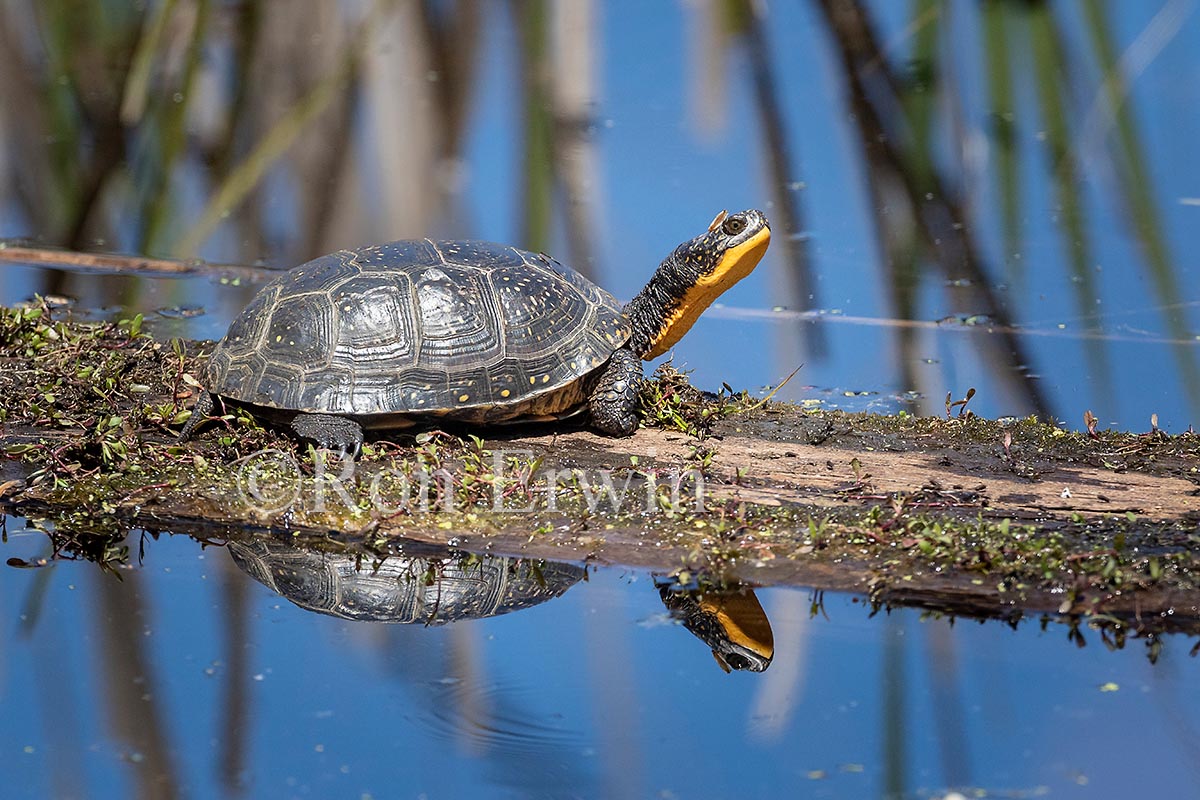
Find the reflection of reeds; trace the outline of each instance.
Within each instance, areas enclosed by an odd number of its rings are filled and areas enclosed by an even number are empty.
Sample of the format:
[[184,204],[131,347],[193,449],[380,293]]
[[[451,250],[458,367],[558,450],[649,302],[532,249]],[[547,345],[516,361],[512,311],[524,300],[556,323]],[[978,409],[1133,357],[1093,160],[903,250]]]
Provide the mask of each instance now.
[[899,617],[888,615],[882,629],[883,651],[881,662],[881,708],[883,797],[898,798],[905,796],[908,777],[908,756],[910,751],[907,733],[912,727],[907,724],[904,622]]
[[144,634],[149,613],[136,589],[143,576],[128,574],[122,582],[98,572],[96,579],[97,608],[96,619],[100,634],[101,651],[99,661],[104,681],[102,695],[108,706],[108,720],[113,737],[124,744],[133,757],[130,761],[135,795],[140,798],[172,798],[180,795],[173,750],[160,703],[164,695],[154,673],[154,664],[145,646],[150,641]]
[[[522,106],[521,243],[548,249],[560,218],[571,261],[586,271],[594,254],[599,175],[590,124],[599,5],[512,1],[506,6],[385,0],[356,6],[324,4],[309,19],[277,4],[168,0],[144,5],[15,0],[0,8],[0,113],[15,180],[7,181],[6,212],[50,243],[87,250],[103,239],[107,249],[194,252],[204,242],[239,245],[238,257],[267,257],[287,264],[345,243],[455,229],[454,176],[472,106],[472,73],[488,14],[508,12],[515,24]],[[1000,254],[990,257],[1020,283],[1022,236],[1022,139],[1040,122],[1067,267],[1084,323],[1097,330],[1094,256],[1099,250],[1086,188],[1097,180],[1088,167],[1099,153],[1117,188],[1107,192],[1133,230],[1173,348],[1182,384],[1200,403],[1200,370],[1180,298],[1181,279],[1159,218],[1145,147],[1127,97],[1132,77],[1179,29],[1190,5],[1167,1],[1127,54],[1118,52],[1105,3],[1081,4],[1082,53],[1067,52],[1062,8],[1042,1],[987,0],[958,13],[979,25],[987,93],[981,128],[992,146]],[[974,175],[960,161],[978,103],[956,79],[969,55],[951,45],[948,4],[925,0],[912,4],[904,68],[875,41],[868,5],[848,0],[817,1],[842,57],[877,210],[876,224],[897,316],[916,317],[915,290],[930,265],[961,285],[948,289],[956,301],[1009,327],[1012,314],[995,294],[974,225],[987,222]],[[763,10],[748,0],[717,0],[697,6],[707,33],[691,71],[706,102],[724,92],[726,51],[742,47],[749,68],[741,76],[753,93],[777,230],[776,251],[787,265],[789,307],[815,308],[799,198],[795,140],[783,112],[788,86],[775,71]],[[1046,411],[1045,401],[1021,369],[1027,365],[1020,334],[1005,334],[990,359],[1009,365],[1004,380],[1036,410]],[[1106,348],[1090,335],[1085,355],[1101,389],[1108,371]],[[94,305],[121,299],[105,281],[72,277],[70,283],[89,287]],[[909,388],[915,339],[900,331],[901,382]],[[1018,109],[1017,82],[1034,86],[1034,107]]]
[[[992,140],[1002,258],[1011,279],[1019,280],[1022,249],[1020,127],[1013,75],[1024,71],[1035,90],[1059,231],[1077,307],[1092,334],[1100,330],[1095,311],[1098,295],[1093,264],[1097,231],[1090,223],[1085,188],[1094,177],[1086,172],[1080,154],[1096,131],[1095,118],[1107,116],[1114,133],[1109,169],[1119,181],[1117,196],[1142,249],[1146,268],[1175,354],[1181,380],[1193,403],[1200,403],[1200,371],[1182,307],[1178,274],[1167,248],[1136,123],[1124,99],[1126,76],[1113,48],[1105,4],[1082,4],[1091,52],[1071,59],[1055,8],[1046,2],[1011,3],[987,0],[979,12],[985,77],[989,90],[985,130]],[[891,294],[899,317],[916,315],[913,295],[925,263],[939,268],[954,285],[950,290],[955,299],[1007,326],[1016,322],[995,293],[975,228],[984,213],[964,201],[974,190],[972,175],[963,165],[948,169],[946,155],[964,152],[961,117],[977,110],[954,79],[963,66],[951,48],[938,48],[948,37],[944,23],[950,7],[924,0],[913,5],[907,75],[902,79],[876,40],[870,10],[855,0],[817,0],[844,63],[850,105],[860,129],[865,159],[870,166],[868,185],[878,210],[899,193],[907,211],[878,214],[876,225],[891,274]],[[1032,409],[1044,414],[1048,409],[1039,389],[1030,378],[1021,335],[1002,335],[992,359],[1009,363],[1004,382],[1024,395]],[[1072,115],[1081,105],[1071,94],[1086,63],[1098,63],[1102,78],[1093,107],[1107,114]],[[1084,336],[1085,351],[1093,381],[1101,392],[1111,391],[1111,376],[1103,336]],[[1161,48],[1182,22],[1179,4],[1168,3],[1149,26],[1145,48]],[[925,242],[915,253],[901,229],[914,220]],[[897,335],[904,365],[912,360],[913,337],[901,330]],[[936,137],[938,108],[950,110],[946,132]],[[902,384],[912,386],[909,369],[902,365]],[[1015,59],[1012,54],[1028,51],[1030,59]]]
[[[778,81],[761,6],[749,0],[720,0],[699,5],[695,12],[700,19],[691,46],[693,50],[691,84],[700,128],[714,128],[721,119],[721,110],[727,102],[726,50],[737,45],[744,51],[749,67],[744,76],[754,97],[766,183],[770,194],[775,259],[786,267],[772,276],[783,282],[780,291],[788,308],[806,312],[820,307],[801,203],[802,172],[794,154],[794,140],[783,111],[785,92]],[[779,343],[787,365],[794,366],[793,352],[798,346],[811,357],[820,358],[826,351],[824,331],[819,320],[792,323],[786,335],[796,340]]]
[[591,0],[576,0],[569,3],[554,3],[552,7],[551,56],[553,80],[551,90],[555,121],[555,156],[564,198],[565,226],[567,237],[567,254],[571,263],[586,274],[595,276],[591,268],[595,252],[595,228],[600,222],[596,219],[601,197],[601,188],[594,137],[591,132],[593,112],[597,91],[594,61],[598,38],[596,34],[599,10]]
[[[1113,161],[1120,180],[1120,190],[1116,193],[1139,239],[1148,270],[1164,314],[1164,320],[1171,338],[1184,340],[1190,337],[1187,320],[1180,302],[1182,296],[1174,264],[1159,222],[1159,212],[1153,197],[1153,186],[1137,126],[1129,107],[1124,101],[1127,90],[1124,73],[1109,32],[1106,7],[1096,3],[1082,3],[1081,7],[1092,46],[1103,74],[1100,92],[1104,106],[1115,122],[1115,152]],[[1195,410],[1200,410],[1200,370],[1196,348],[1178,344],[1173,349],[1183,385]],[[1170,2],[1157,14],[1151,26],[1161,23],[1153,46],[1160,47],[1176,33],[1189,11],[1187,3]]]
[[249,623],[248,583],[243,575],[227,560],[222,560],[220,585],[223,602],[224,640],[223,694],[220,711],[220,754],[217,767],[221,783],[230,795],[241,793],[245,788],[245,772],[248,760],[248,745],[252,726],[250,680],[252,668],[248,657],[251,652],[251,627]]
[[960,664],[956,645],[955,630],[948,620],[934,620],[926,624],[926,646],[924,654],[928,662],[929,699],[937,737],[944,784],[953,787],[970,786],[971,771],[969,727],[967,723],[960,683]]
[[186,125],[190,102],[194,94],[210,13],[210,4],[205,0],[197,0],[184,22],[180,35],[183,65],[177,86],[166,86],[148,98],[151,67],[156,53],[162,47],[161,38],[167,22],[156,17],[169,15],[175,3],[165,3],[159,8],[138,45],[126,84],[120,112],[122,124],[136,127],[144,118],[151,121],[142,140],[142,151],[137,167],[146,174],[140,183],[141,207],[137,220],[141,229],[133,248],[138,252],[161,251],[164,231],[172,217],[171,178],[186,147]]
[[[1067,113],[1070,104],[1065,85],[1069,72],[1064,60],[1066,48],[1049,8],[1041,3],[1030,6],[1030,33],[1038,99],[1051,161],[1051,171],[1063,234],[1063,244],[1080,315],[1086,320],[1093,316],[1098,294],[1093,279],[1092,258],[1082,194],[1083,183],[1077,158],[1071,144]],[[1110,388],[1110,373],[1104,348],[1099,339],[1088,339],[1083,342],[1094,386],[1105,392]],[[1098,329],[1093,319],[1090,329]]]
[[[775,229],[784,235],[778,239],[777,249],[786,268],[784,274],[788,284],[786,294],[792,307],[806,312],[819,306],[802,211],[794,187],[802,184],[798,165],[793,156],[791,142],[795,139],[788,132],[781,106],[781,95],[770,58],[770,51],[762,20],[750,2],[746,2],[743,29],[760,123],[769,185],[774,205],[772,215]],[[797,331],[803,338],[807,351],[815,358],[823,357],[826,349],[823,327],[815,322],[802,327]]]
[[553,171],[553,121],[549,87],[547,11],[543,0],[514,0],[511,5],[518,32],[524,142],[523,166],[517,206],[523,212],[520,237],[523,246],[535,251],[549,251],[554,176]]
[[590,2],[544,4],[541,0],[514,0],[510,5],[517,30],[522,99],[523,158],[517,205],[521,212],[520,243],[533,251],[549,251],[556,207],[562,207],[569,261],[584,274],[593,275],[595,204],[598,187],[595,150],[590,132],[592,104],[596,101],[592,51],[596,33],[596,7]]
[[[28,6],[7,4],[0,14],[0,46],[3,56],[5,126],[22,149],[14,164],[24,191],[18,197],[39,213],[39,234],[78,250],[100,231],[96,213],[103,189],[123,158],[122,132],[118,114],[119,92],[108,80],[110,73],[123,72],[130,59],[137,17],[133,11],[114,7],[109,14],[96,5],[55,0]],[[34,30],[40,35],[32,41],[27,35]]]
[[[41,627],[32,648],[35,690],[38,698],[36,704],[46,740],[44,747],[44,763],[50,766],[48,777],[51,797],[88,797],[86,766],[90,740],[85,738],[83,720],[87,711],[70,680],[87,671],[89,665],[80,661],[69,645],[79,643],[81,637],[71,626],[61,625],[56,622]],[[66,665],[72,665],[75,669],[70,671]]]
[[[351,80],[358,67],[368,34],[379,24],[386,3],[375,3],[355,34],[351,36],[337,64],[281,116],[253,147],[214,188],[198,219],[181,237],[174,249],[177,254],[188,255],[195,253],[226,216],[236,209],[258,187],[267,171],[275,164],[317,117],[326,111],[337,96]],[[342,147],[345,143],[329,143],[333,148]]]
[[[43,623],[42,617],[47,608],[48,589],[55,576],[62,578],[60,571],[45,567],[33,571],[19,616],[18,636],[31,653],[33,660],[33,674],[38,700],[35,705],[46,740],[44,747],[46,762],[53,765],[48,777],[53,797],[86,797],[86,781],[83,772],[85,745],[83,739],[82,710],[72,682],[71,664],[86,670],[67,643],[78,644],[79,638],[73,630],[53,619]],[[18,648],[0,649],[0,686],[10,686],[7,660]],[[0,513],[0,537],[7,541],[7,517]],[[54,557],[54,546],[46,546],[37,560],[48,560]],[[0,597],[0,615],[7,618],[14,616],[4,606]],[[52,603],[50,617],[54,616]]]
[[995,155],[1003,247],[1002,262],[1007,266],[1009,279],[1016,280],[1022,276],[1023,261],[1017,257],[1021,239],[1021,219],[1019,210],[1020,178],[1016,148],[1016,110],[1010,61],[1012,46],[1009,34],[1009,15],[1002,0],[987,0],[981,6],[984,52],[986,58],[985,73],[988,82],[990,114],[988,131]]
[[[961,203],[948,180],[938,170],[931,143],[923,150],[916,146],[911,118],[904,112],[904,97],[896,93],[903,83],[896,77],[879,45],[868,13],[855,3],[844,0],[819,0],[818,4],[831,31],[846,76],[850,104],[859,132],[866,162],[872,166],[872,178],[879,193],[876,198],[877,229],[885,231],[884,242],[907,242],[907,233],[894,227],[915,224],[925,255],[941,271],[957,303],[987,315],[1000,325],[995,336],[976,340],[989,351],[987,362],[1008,365],[998,377],[1036,413],[1048,416],[1049,406],[1038,383],[1028,376],[1025,344],[1011,329],[1010,314],[996,296]],[[912,306],[917,276],[896,273],[892,281],[902,309]],[[889,192],[889,198],[904,205],[906,213],[884,212],[891,204],[881,203],[883,191]],[[911,263],[902,250],[895,259],[889,252],[887,262],[895,264]],[[911,365],[916,356],[901,350],[901,361]]]

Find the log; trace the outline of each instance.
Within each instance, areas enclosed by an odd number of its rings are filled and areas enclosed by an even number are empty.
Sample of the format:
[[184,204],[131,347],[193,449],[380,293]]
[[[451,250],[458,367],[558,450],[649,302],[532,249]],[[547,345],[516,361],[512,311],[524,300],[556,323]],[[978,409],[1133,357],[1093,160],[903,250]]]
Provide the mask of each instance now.
[[577,423],[489,430],[484,440],[471,431],[413,431],[372,442],[353,469],[263,426],[233,407],[183,447],[171,439],[193,398],[208,344],[153,341],[136,320],[99,325],[71,322],[44,308],[5,311],[0,318],[0,423],[0,508],[10,514],[53,521],[55,534],[85,551],[87,536],[110,542],[134,529],[190,534],[209,541],[263,535],[296,542],[334,540],[384,551],[408,540],[469,551],[557,561],[620,565],[717,583],[782,584],[863,593],[875,604],[915,605],[955,614],[1011,619],[1030,614],[1101,617],[1146,632],[1200,625],[1200,572],[1195,557],[1200,504],[1200,438],[1194,434],[1073,432],[1033,419],[991,421],[959,411],[944,418],[891,417],[812,410],[735,395],[705,396],[669,368],[656,375],[645,396],[645,427],[627,440],[596,436]]

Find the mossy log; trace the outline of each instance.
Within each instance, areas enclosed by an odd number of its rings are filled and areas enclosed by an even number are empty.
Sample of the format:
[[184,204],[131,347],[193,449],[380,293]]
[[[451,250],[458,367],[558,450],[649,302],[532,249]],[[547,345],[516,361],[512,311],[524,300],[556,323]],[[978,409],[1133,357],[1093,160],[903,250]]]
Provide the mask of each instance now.
[[177,446],[171,437],[194,397],[204,345],[156,342],[141,331],[140,319],[94,326],[59,320],[45,307],[38,313],[6,311],[0,325],[0,507],[11,514],[47,520],[68,551],[84,537],[116,537],[133,528],[229,539],[249,531],[280,537],[336,537],[382,546],[403,539],[507,555],[625,565],[662,573],[702,573],[713,579],[863,592],[877,602],[915,604],[957,613],[1010,618],[1032,612],[1111,615],[1159,629],[1200,624],[1200,439],[1194,433],[1074,433],[1033,419],[993,421],[959,413],[948,419],[848,414],[697,392],[669,369],[652,381],[645,398],[646,427],[628,439],[602,438],[575,424],[487,431],[486,441],[461,431],[396,434],[368,446],[353,475],[302,445],[261,427],[236,408],[206,426],[195,442]]

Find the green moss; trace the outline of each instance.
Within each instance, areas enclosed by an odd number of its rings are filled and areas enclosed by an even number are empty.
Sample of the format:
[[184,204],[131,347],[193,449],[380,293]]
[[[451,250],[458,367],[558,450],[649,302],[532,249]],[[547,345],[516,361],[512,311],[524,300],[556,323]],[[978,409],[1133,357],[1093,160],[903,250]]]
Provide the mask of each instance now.
[[713,422],[723,416],[725,410],[723,404],[710,399],[690,384],[686,373],[676,369],[669,363],[664,363],[657,368],[655,372],[643,385],[641,396],[641,416],[643,426],[678,431],[699,438],[707,434]]
[[[512,455],[474,436],[463,438],[436,431],[367,445],[355,477],[342,479],[336,463],[323,463],[307,448],[264,427],[244,412],[231,409],[187,446],[174,445],[175,426],[188,416],[205,350],[182,342],[158,343],[147,336],[139,317],[115,323],[81,323],[58,319],[48,304],[0,310],[0,418],[5,423],[7,455],[28,467],[28,485],[19,498],[26,509],[54,509],[50,528],[67,543],[57,551],[98,553],[107,560],[144,503],[248,525],[377,537],[447,530],[483,545],[500,531],[525,530],[530,541],[550,539],[600,547],[608,530],[639,530],[645,541],[683,553],[678,569],[716,579],[753,573],[754,566],[781,559],[856,571],[876,599],[922,575],[950,576],[1015,600],[1027,593],[1052,592],[1069,612],[1107,594],[1144,589],[1199,591],[1194,552],[1200,550],[1193,521],[1155,527],[1135,518],[1019,520],[956,511],[949,503],[933,508],[918,495],[896,495],[835,510],[801,506],[773,508],[732,501],[698,509],[689,485],[676,486],[661,473],[691,469],[707,480],[723,434],[736,427],[756,437],[873,449],[954,451],[956,459],[1005,460],[1013,471],[1034,481],[1044,464],[1082,462],[1117,471],[1135,468],[1199,479],[1200,443],[1195,435],[1075,433],[1030,418],[1000,422],[965,414],[924,418],[804,410],[731,391],[707,396],[690,385],[686,375],[664,365],[647,383],[643,395],[645,424],[682,432],[696,439],[684,463],[663,464],[636,456],[612,469],[585,469],[556,453],[552,472],[538,453]],[[260,450],[271,450],[256,478],[288,501],[277,507],[247,502],[246,470]]]

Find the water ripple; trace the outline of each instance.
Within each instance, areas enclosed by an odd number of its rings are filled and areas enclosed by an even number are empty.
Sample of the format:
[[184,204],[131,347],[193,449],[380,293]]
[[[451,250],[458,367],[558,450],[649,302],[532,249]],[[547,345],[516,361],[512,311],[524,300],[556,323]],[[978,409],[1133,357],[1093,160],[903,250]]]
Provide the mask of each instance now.
[[584,749],[584,736],[580,731],[569,728],[562,712],[546,712],[544,696],[534,688],[513,683],[496,683],[477,684],[468,680],[440,681],[433,686],[434,701],[428,711],[421,714],[421,721],[435,737],[454,743],[478,755],[503,753],[513,755],[523,755],[572,752],[577,754]]

